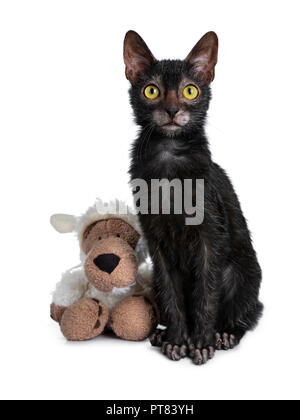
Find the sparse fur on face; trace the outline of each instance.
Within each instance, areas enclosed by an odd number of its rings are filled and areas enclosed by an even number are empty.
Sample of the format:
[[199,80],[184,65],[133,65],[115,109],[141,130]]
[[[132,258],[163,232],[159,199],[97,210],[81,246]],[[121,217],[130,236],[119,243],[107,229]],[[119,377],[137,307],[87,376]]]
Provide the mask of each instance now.
[[[130,95],[132,104],[135,114],[137,124],[144,128],[152,126],[154,130],[163,135],[174,136],[184,133],[192,133],[204,121],[210,98],[210,89],[191,75],[191,66],[184,62],[177,60],[163,60],[165,61],[156,62],[152,65],[148,75],[131,88]],[[158,86],[160,90],[160,94],[159,98],[153,101],[146,98],[143,93],[146,86],[153,83]],[[199,95],[195,100],[189,101],[182,96],[182,91],[184,87],[191,84],[194,85],[199,89]],[[170,116],[167,110],[173,107],[178,109],[174,117]],[[158,77],[157,75],[163,72],[163,76]]]

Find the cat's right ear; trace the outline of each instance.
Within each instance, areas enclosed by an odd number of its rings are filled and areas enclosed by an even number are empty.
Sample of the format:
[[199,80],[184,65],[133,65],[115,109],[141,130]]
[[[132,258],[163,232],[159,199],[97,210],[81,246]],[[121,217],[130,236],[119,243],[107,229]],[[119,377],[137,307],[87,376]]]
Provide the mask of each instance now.
[[204,81],[204,83],[209,84],[214,80],[215,72],[215,67],[217,63],[218,57],[218,39],[217,35],[213,32],[209,32],[203,36],[194,47],[185,60],[192,65],[192,70],[195,75]]
[[124,60],[126,67],[125,73],[128,80],[133,84],[137,82],[140,75],[144,74],[150,66],[155,60],[153,55],[141,37],[134,31],[129,31],[126,35],[124,41]]

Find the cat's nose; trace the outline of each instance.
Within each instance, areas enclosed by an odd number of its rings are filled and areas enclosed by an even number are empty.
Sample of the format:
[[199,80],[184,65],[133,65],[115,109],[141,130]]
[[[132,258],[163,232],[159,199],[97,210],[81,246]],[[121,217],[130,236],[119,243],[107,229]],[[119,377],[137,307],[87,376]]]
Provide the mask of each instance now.
[[173,105],[168,107],[167,106],[166,111],[171,118],[173,119],[179,110],[179,108],[177,106]]

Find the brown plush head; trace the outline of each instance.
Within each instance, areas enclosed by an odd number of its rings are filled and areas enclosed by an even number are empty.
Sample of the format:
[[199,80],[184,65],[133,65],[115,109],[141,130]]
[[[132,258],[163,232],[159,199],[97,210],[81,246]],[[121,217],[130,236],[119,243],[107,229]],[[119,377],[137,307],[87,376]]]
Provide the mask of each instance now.
[[82,249],[86,256],[85,264],[84,266],[86,275],[90,283],[99,290],[106,292],[111,291],[114,287],[119,288],[128,286],[135,281],[137,273],[137,261],[135,253],[135,248],[140,237],[139,233],[130,225],[121,219],[115,218],[104,220],[100,220],[88,226],[85,231],[82,238]]

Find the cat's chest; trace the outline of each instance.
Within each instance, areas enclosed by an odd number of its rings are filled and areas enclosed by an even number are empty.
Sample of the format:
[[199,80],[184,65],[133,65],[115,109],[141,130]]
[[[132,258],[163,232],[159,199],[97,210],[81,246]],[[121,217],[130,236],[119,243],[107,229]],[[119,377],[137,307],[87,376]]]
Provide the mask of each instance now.
[[188,162],[188,151],[184,149],[174,141],[171,139],[167,139],[166,141],[162,141],[153,148],[149,161],[150,166],[152,167],[158,176],[163,177],[168,177],[176,173],[177,175],[181,168],[184,168]]
[[171,139],[167,139],[157,143],[153,148],[152,152],[152,156],[158,160],[165,161],[176,159],[181,159],[185,157],[182,146]]

